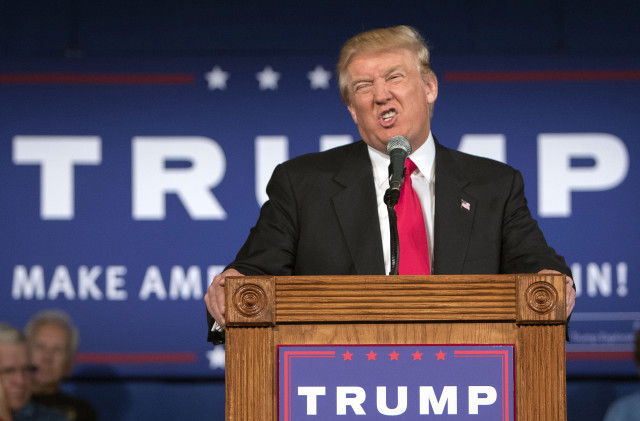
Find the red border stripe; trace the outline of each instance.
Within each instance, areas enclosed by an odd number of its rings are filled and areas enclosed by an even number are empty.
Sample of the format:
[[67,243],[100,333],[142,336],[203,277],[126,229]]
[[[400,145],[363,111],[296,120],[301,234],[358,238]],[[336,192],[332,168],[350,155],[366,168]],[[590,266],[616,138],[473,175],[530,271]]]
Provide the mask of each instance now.
[[567,360],[633,360],[634,358],[633,352],[616,352],[613,351],[609,352],[567,352],[566,355]]
[[17,74],[5,73],[0,75],[0,84],[47,84],[112,85],[122,84],[125,85],[178,85],[191,84],[195,83],[195,76],[192,74],[139,74],[95,73],[33,73]]
[[81,353],[76,356],[76,363],[95,364],[143,364],[166,363],[194,363],[196,360],[196,353],[184,352],[182,353]]
[[284,421],[288,421],[291,413],[291,401],[289,397],[291,394],[290,387],[291,389],[291,373],[289,370],[291,363],[291,358],[335,358],[335,351],[284,351],[284,388],[285,392],[283,397],[284,401],[283,405],[284,407]]
[[455,71],[445,72],[444,80],[448,82],[537,82],[560,81],[629,81],[640,80],[640,70],[550,70],[546,71]]

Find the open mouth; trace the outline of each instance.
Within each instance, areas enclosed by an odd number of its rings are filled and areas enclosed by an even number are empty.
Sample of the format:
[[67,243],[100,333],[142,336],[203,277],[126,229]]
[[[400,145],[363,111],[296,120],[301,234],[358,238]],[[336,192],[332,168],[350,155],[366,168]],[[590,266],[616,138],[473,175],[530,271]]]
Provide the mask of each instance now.
[[393,109],[385,111],[380,115],[380,120],[383,125],[387,125],[393,122],[395,119],[397,115],[396,111]]

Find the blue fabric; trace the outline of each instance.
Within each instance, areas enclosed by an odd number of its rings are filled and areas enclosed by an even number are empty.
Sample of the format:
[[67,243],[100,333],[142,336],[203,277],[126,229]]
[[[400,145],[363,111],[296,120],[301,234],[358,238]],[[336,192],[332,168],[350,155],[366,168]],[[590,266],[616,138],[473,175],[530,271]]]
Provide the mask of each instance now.
[[616,400],[609,408],[607,411],[604,421],[640,421],[640,391],[631,395],[625,396]]
[[29,402],[19,410],[13,413],[13,421],[69,421],[67,417],[59,410],[38,405],[31,402]]

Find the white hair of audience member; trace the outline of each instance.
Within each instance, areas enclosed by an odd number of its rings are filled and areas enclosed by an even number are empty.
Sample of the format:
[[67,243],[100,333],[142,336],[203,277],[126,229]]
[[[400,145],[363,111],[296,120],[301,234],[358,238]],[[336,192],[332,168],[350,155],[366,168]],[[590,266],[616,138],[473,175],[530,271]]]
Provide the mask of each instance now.
[[79,343],[79,332],[77,328],[74,324],[70,316],[65,312],[61,310],[52,309],[50,310],[44,310],[37,313],[31,317],[24,330],[25,335],[30,338],[37,329],[39,327],[43,325],[49,325],[53,324],[59,326],[69,334],[70,341],[69,345],[72,356],[77,351]]
[[5,344],[17,344],[26,343],[26,339],[24,334],[10,325],[4,322],[0,322],[0,343]]

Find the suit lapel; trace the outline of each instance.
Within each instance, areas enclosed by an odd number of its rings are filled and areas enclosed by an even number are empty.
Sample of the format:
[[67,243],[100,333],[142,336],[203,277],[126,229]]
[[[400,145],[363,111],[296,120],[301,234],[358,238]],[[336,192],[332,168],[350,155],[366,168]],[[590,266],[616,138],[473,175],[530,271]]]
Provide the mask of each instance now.
[[470,182],[465,178],[463,169],[457,168],[457,164],[453,160],[447,149],[439,145],[436,140],[435,177],[435,206],[434,229],[434,263],[432,272],[436,274],[461,274],[469,242],[474,216],[474,212],[477,207],[476,199],[464,190]]
[[368,154],[366,145],[361,141],[362,147],[354,148],[354,153],[347,157],[336,174],[334,180],[345,188],[332,197],[333,205],[352,259],[357,274],[384,274],[385,270],[374,182],[371,163]]

